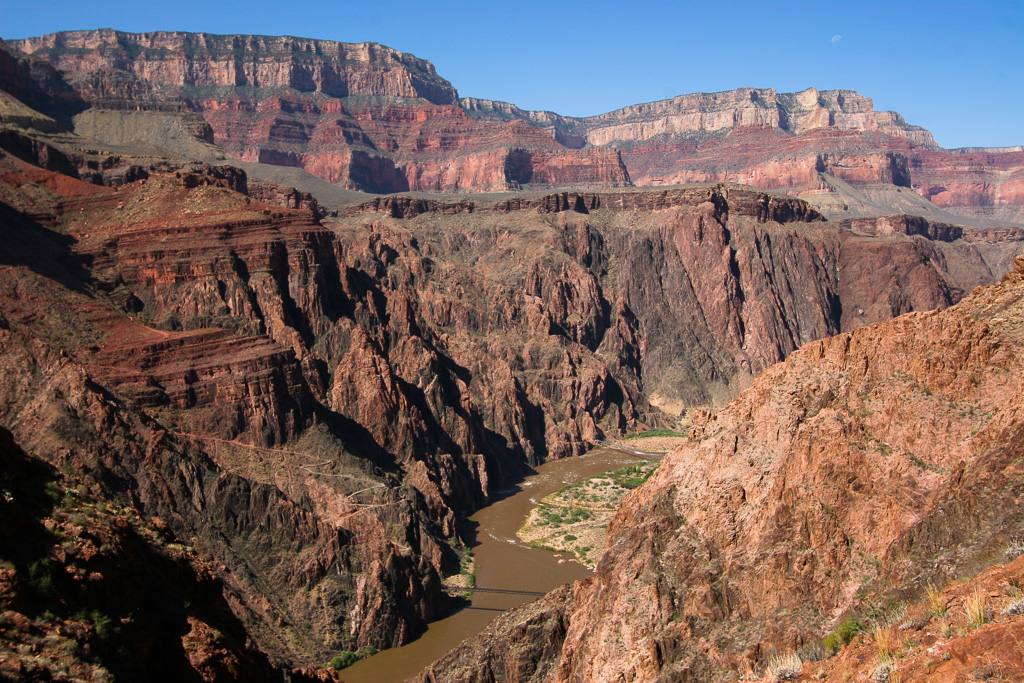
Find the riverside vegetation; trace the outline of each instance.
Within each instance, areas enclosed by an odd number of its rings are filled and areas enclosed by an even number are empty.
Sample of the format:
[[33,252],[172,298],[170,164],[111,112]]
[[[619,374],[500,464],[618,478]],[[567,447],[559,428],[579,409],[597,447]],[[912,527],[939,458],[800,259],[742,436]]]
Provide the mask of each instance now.
[[520,539],[534,547],[569,553],[585,565],[593,569],[605,548],[605,535],[609,521],[625,496],[645,482],[656,470],[661,461],[647,461],[609,472],[563,488],[553,494],[544,497],[532,511],[517,534]]

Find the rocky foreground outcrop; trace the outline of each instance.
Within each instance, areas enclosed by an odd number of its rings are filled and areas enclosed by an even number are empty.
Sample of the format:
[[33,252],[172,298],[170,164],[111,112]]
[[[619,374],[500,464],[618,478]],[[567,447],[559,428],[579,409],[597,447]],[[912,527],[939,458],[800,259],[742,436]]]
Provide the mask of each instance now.
[[164,522],[142,518],[132,507],[106,499],[89,488],[89,481],[66,474],[25,454],[7,430],[0,429],[0,541],[0,675],[6,680],[50,680],[103,681],[114,677],[126,680],[203,680],[300,681],[315,680],[297,672],[274,671],[264,655],[252,649],[244,626],[233,613],[214,569],[178,540]]
[[[669,454],[653,478],[625,501],[608,530],[609,547],[594,577],[508,615],[428,669],[422,680],[725,680],[764,666],[771,654],[796,651],[817,643],[846,616],[885,622],[885,606],[923,599],[924,587],[971,575],[1001,557],[1024,523],[1019,503],[1024,487],[1020,465],[1024,452],[1024,367],[1024,259],[998,284],[979,288],[959,304],[942,311],[914,313],[807,345],[761,375],[740,397],[718,412],[695,414],[690,443]],[[957,671],[923,658],[902,680],[927,680],[938,669]],[[981,661],[977,637],[952,648],[961,664]],[[543,631],[549,637],[545,644],[523,639]],[[867,665],[855,657],[843,661],[855,668]],[[840,666],[821,668],[839,680]]]

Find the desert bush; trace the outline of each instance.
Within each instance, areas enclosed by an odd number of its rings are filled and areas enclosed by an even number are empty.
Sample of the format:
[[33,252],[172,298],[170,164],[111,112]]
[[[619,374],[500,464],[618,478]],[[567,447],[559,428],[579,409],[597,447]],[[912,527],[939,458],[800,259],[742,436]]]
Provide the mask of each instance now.
[[685,437],[686,434],[674,430],[663,428],[653,429],[623,437],[624,440],[634,439],[635,438],[658,437]]
[[1003,614],[1009,616],[1015,616],[1024,615],[1024,597],[1011,603],[1003,610]]
[[985,594],[979,589],[966,599],[964,605],[965,617],[968,627],[973,629],[978,628],[987,621],[986,604]]
[[786,653],[788,654],[773,656],[769,662],[766,671],[770,680],[779,681],[787,681],[798,677],[802,671],[802,662],[799,656],[795,653]]
[[829,634],[823,641],[823,645],[830,653],[834,654],[843,646],[851,642],[856,635],[865,629],[860,621],[851,617],[840,624],[833,633]]
[[32,590],[36,592],[37,596],[45,600],[54,600],[57,596],[57,589],[55,585],[55,574],[57,566],[53,561],[48,558],[42,558],[31,563],[28,568],[28,583]]
[[926,594],[929,604],[929,612],[935,617],[942,617],[947,613],[946,604],[941,591],[933,584],[929,584],[926,588]]

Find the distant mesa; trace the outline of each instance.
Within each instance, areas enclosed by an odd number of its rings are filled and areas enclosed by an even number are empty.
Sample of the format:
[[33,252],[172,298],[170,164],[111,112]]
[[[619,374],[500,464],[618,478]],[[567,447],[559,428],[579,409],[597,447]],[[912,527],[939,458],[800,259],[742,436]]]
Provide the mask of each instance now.
[[1024,153],[1020,148],[943,150],[926,129],[908,123],[897,113],[874,110],[872,100],[853,91],[808,89],[794,94],[756,88],[678,96],[589,117],[566,117],[553,112],[523,110],[511,103],[460,96],[429,61],[374,43],[353,44],[303,38],[173,32],[129,33],[107,30],[64,32],[8,42],[9,46],[58,70],[59,86],[79,99],[86,112],[78,114],[73,127],[112,144],[149,144],[184,152],[190,140],[168,141],[165,126],[125,125],[126,111],[136,120],[158,111],[195,116],[190,129],[225,156],[245,162],[300,169],[339,187],[373,193],[407,192],[472,193],[572,187],[581,189],[711,182],[740,183],[806,198],[830,216],[849,218],[882,213],[913,213],[941,221],[961,220],[986,225],[1024,222]]

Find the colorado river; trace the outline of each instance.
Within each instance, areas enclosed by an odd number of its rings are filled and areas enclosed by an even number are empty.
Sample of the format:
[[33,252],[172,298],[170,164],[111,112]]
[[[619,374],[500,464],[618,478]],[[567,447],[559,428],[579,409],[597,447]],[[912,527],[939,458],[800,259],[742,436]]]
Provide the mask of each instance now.
[[[536,472],[518,484],[516,492],[479,511],[469,519],[477,524],[476,543],[473,547],[476,569],[476,585],[483,589],[545,593],[562,584],[589,576],[590,570],[572,561],[561,564],[553,552],[525,547],[515,536],[530,511],[541,498],[561,488],[607,471],[624,467],[646,459],[624,452],[600,448],[579,457],[550,462],[536,468]],[[401,681],[414,675],[466,638],[480,632],[500,613],[536,598],[530,595],[492,593],[484,591],[475,591],[470,605],[444,619],[430,624],[426,633],[410,644],[382,652],[341,671],[341,678],[347,683],[385,683]]]

